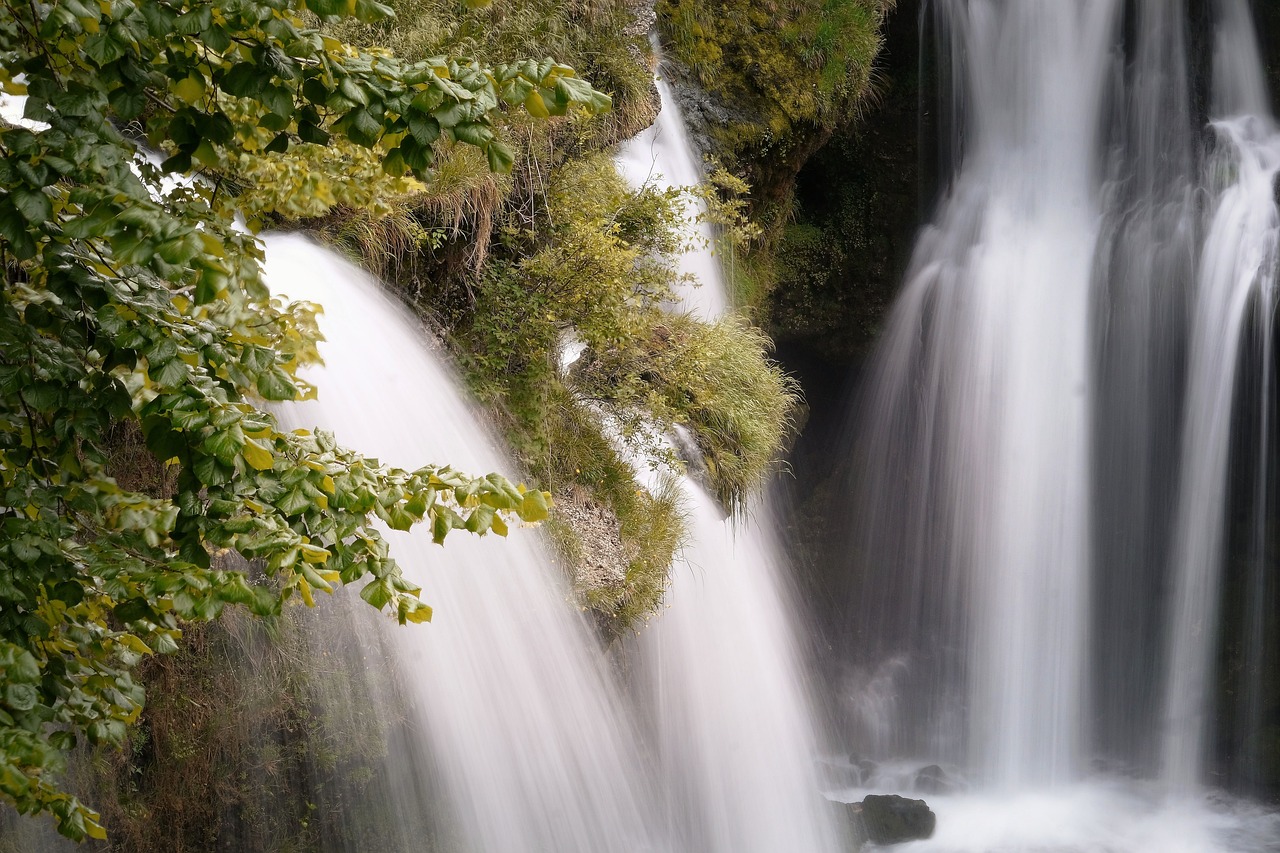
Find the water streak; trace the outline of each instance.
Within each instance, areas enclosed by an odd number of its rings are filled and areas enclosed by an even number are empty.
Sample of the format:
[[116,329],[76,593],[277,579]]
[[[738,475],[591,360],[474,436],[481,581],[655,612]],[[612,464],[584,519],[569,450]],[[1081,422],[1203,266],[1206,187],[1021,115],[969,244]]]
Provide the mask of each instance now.
[[[771,531],[777,526],[768,502],[759,502],[744,520],[728,519],[708,493],[688,476],[679,482],[689,514],[689,541],[673,567],[666,607],[641,634],[635,650],[640,685],[650,709],[670,825],[681,849],[718,853],[774,853],[781,850],[811,852],[845,850],[831,805],[822,797],[815,762],[817,750],[814,717],[795,631],[795,612],[783,573],[784,559]],[[623,146],[617,158],[618,168],[632,186],[692,187],[704,177],[669,85],[657,79],[663,107],[654,125]],[[718,320],[729,311],[730,301],[720,265],[711,252],[715,233],[697,217],[700,205],[686,213],[685,235],[696,247],[679,258],[681,272],[693,275],[699,287],[679,289],[676,310],[688,311],[706,322]]]
[[[396,659],[388,661],[412,699],[411,725],[423,742],[388,759],[398,778],[419,782],[401,786],[399,809],[406,815],[432,807],[415,797],[415,789],[444,788],[467,851],[659,851],[646,769],[635,753],[635,736],[592,638],[570,604],[565,582],[530,531],[516,530],[505,540],[454,535],[443,549],[431,543],[429,533],[388,534],[393,554],[436,610],[431,625],[390,631]],[[323,304],[324,368],[307,374],[319,389],[319,400],[288,407],[289,424],[333,430],[347,445],[391,463],[410,466],[438,460],[475,473],[510,469],[444,364],[412,319],[361,272],[301,236],[271,236],[266,239],[266,273],[274,292]],[[431,764],[419,763],[414,751],[430,756]]]

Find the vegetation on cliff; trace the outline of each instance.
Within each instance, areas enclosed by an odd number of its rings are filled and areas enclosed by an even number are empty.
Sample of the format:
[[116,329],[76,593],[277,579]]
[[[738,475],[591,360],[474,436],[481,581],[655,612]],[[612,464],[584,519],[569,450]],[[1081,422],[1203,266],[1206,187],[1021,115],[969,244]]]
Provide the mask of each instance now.
[[[471,9],[438,0],[406,0],[393,10],[371,0],[336,6],[327,0],[59,2],[5,5],[0,28],[0,83],[9,95],[27,94],[26,118],[47,128],[0,125],[0,249],[7,279],[0,315],[0,569],[0,791],[24,813],[50,812],[68,837],[102,837],[100,818],[67,791],[58,776],[66,750],[85,740],[110,752],[141,718],[148,723],[106,775],[124,785],[108,798],[117,817],[140,832],[148,808],[132,789],[148,739],[165,735],[163,701],[142,717],[143,659],[178,649],[184,631],[235,603],[277,620],[286,600],[372,576],[362,597],[407,622],[429,618],[369,522],[372,516],[397,529],[425,519],[439,540],[451,529],[505,532],[504,513],[537,520],[547,513],[546,488],[563,508],[548,525],[587,602],[616,633],[655,612],[684,529],[674,489],[641,489],[613,431],[653,453],[669,428],[688,427],[712,488],[727,507],[741,506],[780,454],[797,390],[769,359],[769,340],[740,319],[710,325],[666,313],[684,193],[627,189],[612,167],[607,147],[641,129],[654,115],[646,37],[627,3],[558,4],[529,0]],[[535,490],[432,466],[410,472],[376,465],[341,448],[332,436],[280,432],[262,404],[307,395],[295,371],[316,356],[312,308],[272,301],[259,276],[260,248],[232,223],[239,213],[251,229],[298,222],[323,234],[391,281],[446,334],[478,393],[504,425]],[[781,82],[765,93],[767,132],[832,121],[841,100],[866,87],[854,60],[865,44],[803,66],[823,78],[816,99]],[[146,664],[146,682],[194,684],[228,636],[214,627],[186,665]],[[742,182],[727,178],[715,216],[739,240],[756,233],[741,217]],[[237,552],[259,561],[263,574],[232,570],[209,556]],[[781,44],[826,52],[831,33]],[[585,347],[571,370],[560,362],[567,340]],[[163,152],[160,166],[135,162],[142,144]],[[156,194],[174,174],[206,176]],[[214,774],[228,765],[198,752],[190,753]],[[727,78],[746,54],[717,58]],[[818,21],[796,6],[801,29]]]
[[[347,7],[326,2],[191,4],[138,0],[86,5],[70,0],[53,5],[5,4],[0,25],[0,83],[8,95],[26,95],[25,119],[41,125],[0,127],[0,257],[7,278],[0,307],[0,580],[0,792],[24,813],[50,812],[71,838],[103,836],[97,815],[60,787],[55,774],[76,738],[119,744],[142,709],[143,691],[132,675],[142,656],[176,650],[185,622],[214,619],[228,603],[271,615],[290,597],[367,579],[360,597],[404,621],[426,621],[431,613],[389,555],[372,519],[402,530],[425,519],[438,542],[452,529],[504,533],[506,512],[534,521],[546,515],[547,499],[494,475],[476,480],[435,465],[409,472],[384,466],[340,448],[331,435],[280,431],[260,403],[306,396],[295,368],[314,357],[315,331],[308,308],[273,301],[261,280],[255,241],[234,227],[219,173],[242,157],[283,155],[296,145],[312,154],[333,137],[373,151],[384,173],[427,178],[435,148],[451,142],[481,149],[491,169],[509,168],[512,154],[494,135],[491,119],[502,100],[545,115],[575,106],[604,110],[609,100],[560,65],[532,61],[489,69],[467,60],[402,62],[388,54],[359,52],[309,27],[303,16],[331,17],[348,11],[372,21],[391,11],[369,0]],[[124,487],[110,464],[120,435],[140,435],[142,456],[162,471],[146,492]],[[217,569],[209,557],[224,549],[261,561],[264,577]],[[127,133],[144,136],[168,156],[158,167],[138,160],[138,143]],[[164,188],[165,175],[188,173],[199,163],[212,179]]]

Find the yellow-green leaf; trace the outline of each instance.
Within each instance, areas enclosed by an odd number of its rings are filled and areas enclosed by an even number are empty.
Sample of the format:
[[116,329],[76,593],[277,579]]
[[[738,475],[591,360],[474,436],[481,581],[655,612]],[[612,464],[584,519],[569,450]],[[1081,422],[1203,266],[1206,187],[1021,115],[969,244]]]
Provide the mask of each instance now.
[[548,118],[550,114],[540,92],[535,88],[527,96],[524,101],[524,105],[529,114],[536,118]]
[[262,471],[272,469],[274,462],[274,454],[269,450],[252,439],[247,439],[241,451],[246,463],[256,470]]
[[193,76],[188,76],[174,85],[174,92],[177,97],[189,105],[196,105],[204,96],[205,88],[203,79]]
[[[303,544],[298,547],[304,561],[308,563],[324,563],[329,559],[330,553],[327,549],[309,544]],[[317,587],[321,584],[315,584]]]

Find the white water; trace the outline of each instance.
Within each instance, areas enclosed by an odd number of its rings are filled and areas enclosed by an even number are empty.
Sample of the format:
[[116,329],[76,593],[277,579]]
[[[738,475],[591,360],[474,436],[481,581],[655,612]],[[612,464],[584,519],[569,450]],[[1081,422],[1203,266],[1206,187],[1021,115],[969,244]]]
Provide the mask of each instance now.
[[[703,181],[704,173],[689,138],[683,117],[669,85],[661,75],[656,75],[655,82],[661,98],[661,109],[653,124],[620,146],[615,158],[619,171],[634,189],[649,187],[662,190],[696,187]],[[680,307],[705,318],[719,318],[729,310],[729,296],[719,261],[713,253],[716,242],[716,232],[705,219],[705,205],[695,197],[685,200],[683,215],[688,250],[680,253],[677,263],[679,273],[688,278],[676,289]],[[654,51],[660,51],[655,40]]]
[[725,519],[714,499],[687,478],[682,484],[689,511],[690,541],[674,565],[667,607],[642,633],[637,651],[640,682],[652,704],[670,826],[681,850],[726,853],[763,853],[843,850],[832,805],[823,798],[814,762],[816,753],[811,712],[794,639],[788,590],[783,587],[780,550],[766,527],[774,524],[766,506],[757,507],[749,520],[737,523]]
[[967,724],[939,715],[931,722],[951,729],[929,737],[968,744],[957,756],[995,785],[1013,787],[1072,779],[1080,769],[1088,700],[1085,679],[1088,647],[1090,387],[1088,322],[1092,257],[1100,222],[1098,165],[1092,142],[1098,133],[1100,89],[1120,5],[1115,2],[1010,5],[981,1],[944,5],[969,74],[967,157],[939,222],[923,235],[903,295],[885,336],[868,408],[874,461],[871,489],[898,490],[903,464],[919,468],[923,485],[907,496],[909,517],[875,517],[875,535],[919,537],[903,544],[914,552],[906,571],[934,573],[912,578],[918,592],[931,583],[946,599],[924,629],[945,632],[938,640],[961,653],[960,672],[945,671],[938,676],[969,715]]
[[[1232,3],[1219,31],[1215,57],[1215,104],[1233,111],[1215,124],[1220,149],[1209,166],[1212,177],[1232,176],[1217,193],[1203,247],[1193,313],[1180,497],[1173,554],[1175,586],[1170,634],[1171,655],[1162,756],[1165,779],[1180,789],[1192,789],[1201,779],[1214,704],[1213,685],[1220,588],[1225,559],[1225,532],[1228,501],[1228,472],[1236,378],[1249,308],[1256,298],[1265,306],[1274,306],[1280,265],[1280,213],[1276,207],[1275,180],[1280,168],[1280,136],[1268,111],[1259,60],[1246,3]],[[1272,307],[1260,310],[1265,328],[1263,339],[1269,343]]]
[[[1126,36],[1120,0],[1038,3],[954,0],[932,4],[944,63],[958,82],[946,100],[955,112],[955,172],[934,223],[926,228],[873,366],[858,417],[859,551],[851,558],[863,581],[849,711],[863,731],[851,748],[884,762],[870,781],[882,790],[910,791],[922,766],[943,762],[956,788],[924,795],[939,815],[937,836],[904,851],[1268,851],[1280,849],[1280,817],[1205,788],[1251,759],[1222,752],[1224,719],[1245,718],[1228,704],[1227,677],[1252,695],[1246,731],[1230,733],[1232,747],[1247,752],[1261,719],[1255,675],[1220,672],[1219,599],[1225,596],[1230,509],[1242,490],[1231,471],[1251,461],[1257,470],[1245,483],[1266,497],[1268,403],[1241,448],[1241,364],[1262,373],[1260,394],[1268,393],[1280,228],[1274,192],[1280,152],[1245,0],[1213,3],[1214,30],[1191,34],[1182,2],[1149,0],[1127,5],[1135,24]],[[1188,33],[1213,49],[1210,129],[1193,127]],[[1255,499],[1251,535],[1255,554],[1265,553],[1265,503]],[[1265,660],[1263,615],[1250,616],[1251,661]],[[1197,175],[1202,132],[1217,140]],[[1265,588],[1265,563],[1259,564],[1254,587]]]
[[[777,527],[768,502],[758,502],[745,520],[726,519],[721,509],[702,487],[685,475],[680,483],[688,513],[689,541],[673,567],[665,607],[641,634],[635,652],[640,685],[650,708],[670,829],[679,849],[704,853],[812,853],[847,849],[831,805],[823,798],[816,768],[815,720],[795,634],[794,608],[784,579],[784,558],[771,530]],[[663,106],[655,124],[620,148],[617,165],[631,186],[691,187],[703,180],[683,120],[667,83],[657,78]],[[680,271],[694,277],[697,286],[680,288],[676,309],[711,322],[726,315],[730,302],[719,261],[711,253],[714,235],[707,225],[696,220],[697,207],[686,215],[685,227],[696,248],[680,256]]]
[[[662,830],[650,806],[649,775],[635,752],[636,736],[606,674],[602,655],[572,606],[561,574],[551,563],[532,530],[515,529],[507,540],[454,533],[443,548],[432,544],[429,531],[388,534],[394,556],[434,609],[432,624],[390,629],[387,640],[397,654],[380,665],[394,668],[412,699],[410,724],[430,762],[411,751],[388,759],[400,783],[397,810],[407,815],[436,807],[415,797],[415,792],[434,785],[446,793],[466,851],[586,853],[661,850],[651,833]],[[348,446],[403,468],[444,461],[472,474],[510,470],[475,411],[465,401],[443,359],[410,317],[359,270],[301,236],[266,237],[266,274],[274,292],[323,304],[324,368],[307,373],[319,390],[319,400],[290,406],[284,418],[292,425],[332,430]]]

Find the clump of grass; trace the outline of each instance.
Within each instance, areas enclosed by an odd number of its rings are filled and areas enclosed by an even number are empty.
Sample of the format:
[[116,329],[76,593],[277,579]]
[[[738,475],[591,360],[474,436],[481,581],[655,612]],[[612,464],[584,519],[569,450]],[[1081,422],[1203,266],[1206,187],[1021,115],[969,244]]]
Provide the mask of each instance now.
[[[599,413],[556,375],[542,381],[534,388],[515,376],[507,394],[495,402],[495,415],[504,426],[513,449],[536,484],[551,491],[557,503],[546,529],[584,604],[599,614],[601,627],[608,637],[617,637],[657,611],[667,587],[668,570],[687,533],[679,491],[666,480],[653,490],[640,487],[633,467],[622,459],[601,426]],[[613,519],[612,525],[599,519],[583,524],[582,514],[572,508],[583,503],[601,508]],[[616,535],[618,546],[605,556],[612,565],[600,568],[600,542]]]
[[643,436],[649,431],[651,418],[669,427],[684,426],[690,430],[705,465],[709,485],[724,506],[740,510],[781,455],[799,399],[797,384],[766,357],[772,344],[762,332],[734,316],[709,325],[686,315],[654,315],[649,333],[626,346],[589,353],[579,372],[579,381],[588,393],[613,403],[629,432]]

